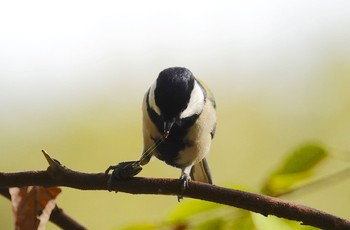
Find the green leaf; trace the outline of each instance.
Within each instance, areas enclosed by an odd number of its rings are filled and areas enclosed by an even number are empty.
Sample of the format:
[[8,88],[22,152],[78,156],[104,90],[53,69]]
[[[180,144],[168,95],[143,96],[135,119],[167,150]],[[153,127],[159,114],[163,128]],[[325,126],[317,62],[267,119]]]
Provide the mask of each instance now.
[[218,208],[222,207],[222,205],[216,204],[216,203],[198,200],[184,200],[169,216],[169,221],[176,221],[176,222],[180,221],[184,221],[191,217],[192,216]]
[[296,150],[289,155],[282,166],[276,173],[279,174],[288,174],[295,173],[304,172],[313,168],[324,159],[327,155],[326,151],[321,147],[316,145],[305,145]]
[[319,229],[311,226],[303,225],[299,222],[285,219],[276,217],[277,216],[270,216],[266,217],[256,213],[252,213],[252,218],[257,230],[269,229],[288,230],[315,230]]
[[263,193],[269,195],[276,196],[289,190],[295,185],[306,179],[310,178],[313,174],[312,175],[313,170],[328,155],[325,149],[317,145],[305,145],[297,149],[287,156],[285,160],[277,170],[271,174],[265,183],[262,190]]
[[[123,228],[125,230],[155,230],[160,228],[158,228],[159,226],[152,224],[137,224],[133,225]],[[119,227],[118,229],[120,229]]]
[[207,221],[190,228],[188,229],[199,230],[208,230],[217,229],[217,230],[224,229],[228,229],[225,227],[226,223],[227,222],[220,218],[216,219],[209,220]]
[[249,229],[253,230],[255,229],[251,214],[251,212],[244,210],[240,209],[236,209],[229,207],[218,205],[222,207],[215,209],[208,210],[201,212],[197,213],[197,215],[191,214],[185,218],[183,218],[187,220],[179,220],[168,222],[166,226],[170,227],[172,229],[178,229],[177,226],[182,226],[181,230],[182,229],[191,229],[196,230],[215,229],[221,230],[232,229]]
[[[190,199],[185,199],[185,200],[181,202],[177,208],[170,213],[168,219],[171,222],[184,222],[188,219],[194,216],[205,215],[209,215],[213,218],[214,218],[213,213],[219,209],[221,210],[223,207],[222,205],[215,203],[206,201]],[[225,187],[232,188],[240,189],[244,190],[248,190],[247,188],[240,186],[236,185],[232,185],[230,184]]]
[[246,229],[253,230],[257,229],[254,222],[252,217],[253,213],[251,212],[242,210],[241,213],[242,215],[238,217],[240,218],[235,218],[231,221],[228,222],[226,230],[227,229]]

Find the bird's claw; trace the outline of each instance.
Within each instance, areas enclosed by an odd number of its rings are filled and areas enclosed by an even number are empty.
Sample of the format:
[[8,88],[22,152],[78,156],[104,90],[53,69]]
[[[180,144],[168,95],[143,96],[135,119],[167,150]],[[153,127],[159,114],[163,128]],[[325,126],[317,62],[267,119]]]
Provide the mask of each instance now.
[[139,161],[130,161],[126,162],[122,162],[116,165],[110,166],[109,166],[105,172],[105,177],[108,178],[109,173],[112,169],[113,171],[107,182],[107,185],[110,191],[111,191],[112,184],[115,179],[127,179],[133,177],[139,173],[142,169],[141,165],[140,165]]
[[185,191],[189,186],[189,181],[190,183],[191,177],[189,176],[190,175],[185,174],[181,175],[180,180],[180,192],[178,196],[178,202],[179,202],[183,199],[183,195]]

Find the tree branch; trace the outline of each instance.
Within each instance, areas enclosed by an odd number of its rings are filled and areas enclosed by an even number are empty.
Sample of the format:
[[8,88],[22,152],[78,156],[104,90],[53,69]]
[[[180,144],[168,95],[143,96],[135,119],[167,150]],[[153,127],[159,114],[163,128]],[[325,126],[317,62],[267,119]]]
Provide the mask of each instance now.
[[[179,180],[175,179],[169,179],[147,178],[135,177],[130,179],[116,180],[110,188],[107,184],[107,179],[104,173],[84,173],[68,169],[56,162],[48,159],[50,166],[46,171],[33,171],[10,173],[0,173],[0,188],[18,187],[34,185],[47,187],[56,186],[63,186],[86,190],[111,190],[134,194],[150,194],[177,195],[179,191]],[[259,213],[265,216],[271,215],[301,222],[303,224],[325,229],[334,229],[341,230],[350,229],[350,221],[341,218],[315,209],[273,197],[236,190],[198,182],[192,181],[189,184],[189,188],[185,190],[184,196],[223,204]]]
[[51,215],[50,216],[50,221],[58,226],[63,229],[81,230],[85,230],[88,228],[86,228],[66,214],[63,210],[56,205],[56,206],[52,211]]

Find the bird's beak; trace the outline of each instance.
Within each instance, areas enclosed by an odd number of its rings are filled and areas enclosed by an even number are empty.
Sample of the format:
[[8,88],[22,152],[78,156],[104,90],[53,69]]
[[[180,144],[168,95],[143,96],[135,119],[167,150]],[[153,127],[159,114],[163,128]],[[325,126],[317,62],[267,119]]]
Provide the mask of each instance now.
[[170,131],[172,127],[175,122],[176,121],[165,121],[164,124],[164,128],[163,137],[166,138],[169,136]]

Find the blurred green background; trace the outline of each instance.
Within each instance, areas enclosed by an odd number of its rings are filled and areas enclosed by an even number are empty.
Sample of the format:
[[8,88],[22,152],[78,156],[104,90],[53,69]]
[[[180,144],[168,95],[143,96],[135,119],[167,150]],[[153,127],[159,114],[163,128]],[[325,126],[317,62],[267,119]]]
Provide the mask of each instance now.
[[[327,175],[349,165],[350,147],[350,1],[323,1],[183,1],[152,1],[62,1],[58,2],[40,1],[0,2],[0,171],[9,172],[46,169],[47,164],[40,151],[44,149],[65,165],[76,170],[90,172],[103,172],[110,164],[137,159],[142,151],[141,126],[141,104],[143,95],[162,69],[172,66],[183,66],[188,68],[211,88],[216,97],[218,108],[218,122],[217,135],[208,158],[215,184],[243,186],[255,191],[286,154],[302,144],[310,142],[323,144],[332,154],[319,170],[316,175]],[[74,218],[91,229],[117,229],[135,223],[151,223],[165,220],[168,214],[179,205],[175,197],[144,195],[118,194],[100,191],[84,191],[65,188],[58,198],[58,205]],[[350,180],[343,181],[295,196],[292,200],[350,219]],[[180,171],[154,159],[139,176],[166,177],[179,178]],[[10,202],[0,197],[0,229],[13,229],[13,223]],[[51,223],[47,229],[58,229]]]

